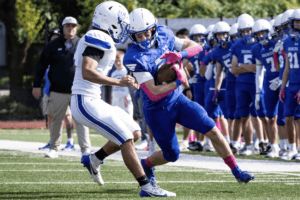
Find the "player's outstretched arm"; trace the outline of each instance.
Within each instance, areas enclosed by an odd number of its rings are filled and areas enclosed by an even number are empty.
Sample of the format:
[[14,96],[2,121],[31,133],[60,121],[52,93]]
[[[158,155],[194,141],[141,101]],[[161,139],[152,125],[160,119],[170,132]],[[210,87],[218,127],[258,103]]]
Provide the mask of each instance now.
[[125,76],[120,79],[116,79],[109,77],[106,76],[97,71],[96,69],[98,65],[98,62],[95,60],[87,56],[84,56],[82,66],[82,73],[83,79],[87,80],[91,82],[106,85],[115,85],[119,86],[124,87],[132,86],[135,82],[135,79],[132,77],[128,75]]

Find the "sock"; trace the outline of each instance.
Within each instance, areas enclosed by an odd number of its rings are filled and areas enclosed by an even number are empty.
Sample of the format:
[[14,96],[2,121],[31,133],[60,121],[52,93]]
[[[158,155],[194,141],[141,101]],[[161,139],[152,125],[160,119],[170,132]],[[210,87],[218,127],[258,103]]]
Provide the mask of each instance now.
[[99,160],[103,161],[108,155],[107,154],[103,149],[102,147],[100,150],[95,153],[95,155]]
[[234,156],[232,155],[223,159],[225,163],[229,166],[231,170],[234,169],[237,164],[236,165],[236,160]]
[[201,140],[196,141],[202,146],[204,146],[204,142],[200,141]]
[[91,159],[95,164],[96,162],[97,167],[98,166],[102,163],[102,160],[99,160],[94,153],[92,156],[91,154]]
[[264,140],[259,140],[259,143],[264,143]]
[[192,142],[193,139],[192,136],[189,136],[189,142]]
[[152,164],[149,162],[148,156],[145,161],[145,164],[149,167],[151,167],[149,168],[156,166]]
[[149,141],[149,146],[151,146],[155,145],[155,141]]
[[190,143],[186,140],[183,140],[183,144],[186,146],[190,145],[188,144]]
[[72,138],[68,138],[67,142],[68,142],[73,145],[74,141],[74,139]]
[[210,146],[212,146],[211,140],[208,138],[206,138],[206,144]]
[[230,138],[229,134],[225,136],[224,135],[225,140],[229,143],[230,143]]
[[288,139],[283,139],[287,149],[288,147],[289,149],[289,144]]
[[140,186],[146,185],[146,184],[150,183],[150,182],[146,175],[144,175],[136,179],[138,182]]
[[222,132],[220,122],[219,120],[215,122],[216,124],[217,129],[218,128],[220,132]]
[[252,145],[246,145],[246,149],[251,149]]
[[73,132],[74,126],[72,122],[71,124],[66,126],[67,133],[68,135],[73,134]]
[[237,148],[239,144],[238,143],[237,141],[232,141],[232,146]]
[[287,149],[287,146],[283,138],[281,141],[280,139],[280,148],[283,149]]
[[267,139],[263,141],[265,142],[263,143],[269,143],[269,140]]
[[297,151],[296,148],[296,143],[292,143],[291,145],[290,143],[290,151]]

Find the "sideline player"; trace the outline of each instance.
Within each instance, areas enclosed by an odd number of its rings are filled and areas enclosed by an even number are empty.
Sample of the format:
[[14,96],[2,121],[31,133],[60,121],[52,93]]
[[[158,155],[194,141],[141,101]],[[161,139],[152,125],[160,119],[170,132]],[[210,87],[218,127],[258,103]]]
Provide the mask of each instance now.
[[[264,98],[266,109],[266,115],[268,118],[268,136],[271,148],[265,157],[273,158],[274,157],[279,157],[279,152],[280,150],[278,146],[277,141],[278,130],[276,122],[277,122],[279,95],[279,89],[274,91],[269,88],[269,82],[273,82],[274,80],[278,79],[279,73],[275,66],[273,58],[273,50],[277,41],[271,40],[271,34],[270,36],[271,27],[269,21],[262,19],[258,19],[254,24],[252,30],[253,34],[258,42],[252,48],[252,54],[256,61],[256,93],[255,106],[258,111],[260,108],[259,104],[260,100],[260,94],[262,90],[262,87],[264,87]],[[263,68],[265,68],[266,72],[265,77]]]
[[[169,84],[159,85],[155,85],[154,79],[157,74],[158,67],[164,63],[168,59],[167,63],[174,63],[184,58],[188,58],[194,56],[202,51],[202,47],[189,39],[180,39],[174,36],[173,32],[167,26],[157,26],[157,20],[149,10],[141,8],[137,8],[130,13],[130,23],[131,27],[129,31],[131,39],[133,43],[126,52],[124,59],[124,65],[132,71],[143,92],[145,117],[148,124],[157,143],[161,149],[154,152],[150,157],[140,160],[148,178],[149,178],[155,186],[156,182],[154,174],[155,166],[165,164],[169,162],[175,162],[179,157],[179,147],[175,129],[176,123],[205,134],[212,142],[216,150],[230,168],[238,181],[246,183],[254,179],[254,175],[248,173],[240,170],[237,164],[228,144],[220,132],[216,127],[214,121],[208,117],[206,112],[199,104],[188,99],[181,92],[182,88],[179,86],[186,83],[186,75],[182,68],[173,67],[177,74],[177,79]],[[180,53],[173,53],[174,50],[181,51]]]
[[107,156],[120,150],[126,165],[138,182],[141,187],[140,196],[154,196],[158,197],[165,196],[175,196],[175,194],[161,189],[152,185],[147,177],[142,167],[135,150],[134,141],[140,138],[140,128],[136,122],[123,110],[117,107],[114,107],[104,102],[100,97],[100,85],[115,85],[125,87],[132,86],[135,80],[131,76],[127,75],[120,79],[114,79],[106,76],[107,72],[111,69],[116,57],[116,50],[114,41],[118,43],[124,43],[127,38],[127,30],[129,27],[129,17],[127,9],[121,4],[113,1],[107,1],[100,4],[96,7],[92,23],[93,29],[87,32],[80,40],[74,58],[74,62],[76,69],[72,90],[71,108],[73,116],[83,124],[95,130],[109,140],[101,149],[94,154],[84,155],[81,161],[89,171],[93,179],[101,185],[104,183],[100,174],[100,165]]

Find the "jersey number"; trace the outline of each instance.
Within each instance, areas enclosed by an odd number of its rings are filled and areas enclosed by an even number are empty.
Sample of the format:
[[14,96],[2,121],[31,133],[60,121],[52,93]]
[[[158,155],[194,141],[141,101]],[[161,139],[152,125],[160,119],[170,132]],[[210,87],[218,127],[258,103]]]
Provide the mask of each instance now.
[[252,64],[251,59],[252,59],[252,55],[250,54],[245,54],[244,57],[244,64]]
[[200,61],[196,60],[194,62],[195,69],[196,67],[196,72],[193,73],[198,74],[199,74],[199,62]]
[[292,69],[293,68],[297,69],[298,67],[299,69],[298,58],[296,51],[294,54],[290,52],[289,51],[288,56],[290,64],[290,68]]
[[224,63],[225,67],[228,68],[228,69],[231,73],[231,60],[230,59],[226,59],[223,63]]
[[273,57],[270,57],[266,59],[266,60],[268,64],[271,63],[271,70],[269,71],[274,72],[276,72],[276,69],[274,63]]

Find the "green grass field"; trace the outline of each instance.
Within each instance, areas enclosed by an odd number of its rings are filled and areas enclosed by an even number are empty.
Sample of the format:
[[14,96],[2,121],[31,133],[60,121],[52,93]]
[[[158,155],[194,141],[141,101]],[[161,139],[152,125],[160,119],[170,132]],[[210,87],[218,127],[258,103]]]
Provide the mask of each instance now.
[[[105,160],[105,164],[101,166],[101,173],[106,185],[100,186],[92,181],[87,170],[80,163],[80,157],[61,156],[57,159],[43,159],[44,153],[39,154],[16,151],[0,150],[0,199],[99,199],[103,200],[116,199],[139,199],[139,195],[140,190],[136,181],[121,161]],[[203,169],[188,167],[162,166],[156,167],[156,177],[161,188],[177,193],[176,199],[254,199],[300,199],[300,162],[299,164],[299,172],[269,173],[255,172],[256,179],[248,184],[239,185],[229,171]],[[0,130],[0,140],[10,140],[44,142],[48,142],[49,135],[47,130]],[[98,136],[98,134],[91,132],[92,145],[96,146],[100,146],[106,142],[105,138]],[[64,143],[67,136],[63,136]]]

